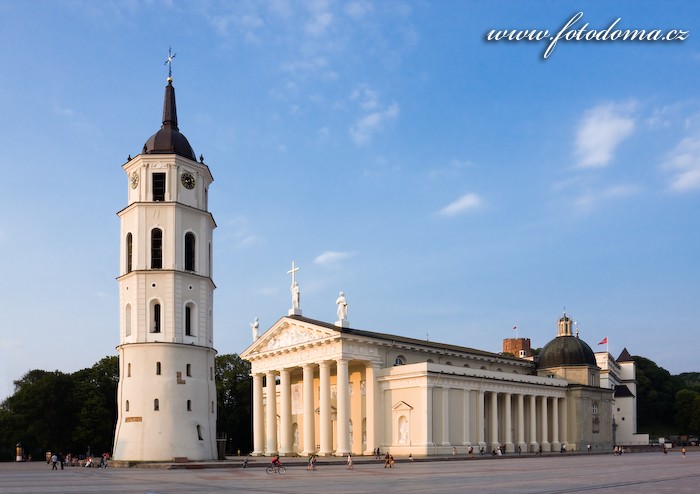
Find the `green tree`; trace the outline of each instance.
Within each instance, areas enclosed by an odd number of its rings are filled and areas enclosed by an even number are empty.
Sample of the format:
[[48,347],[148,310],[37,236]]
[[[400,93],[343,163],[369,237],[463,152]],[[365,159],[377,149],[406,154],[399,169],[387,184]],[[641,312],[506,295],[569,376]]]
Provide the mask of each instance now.
[[228,443],[229,453],[234,453],[240,450],[243,455],[252,450],[252,379],[250,375],[250,363],[242,359],[236,354],[227,354],[216,357],[216,381],[218,406],[217,425],[217,433],[225,432],[228,436]]
[[89,446],[93,455],[111,451],[114,437],[114,430],[117,417],[117,402],[116,398],[119,375],[119,361],[117,355],[104,358],[89,368],[78,371],[73,374],[75,381],[75,399],[80,407],[72,437],[72,446],[83,453]]
[[676,393],[675,403],[676,413],[675,418],[678,433],[683,434],[691,433],[691,423],[693,422],[695,402],[700,396],[700,393],[698,393],[689,389],[682,389]]
[[15,393],[3,403],[3,408],[12,415],[4,419],[13,425],[15,441],[11,444],[22,442],[29,452],[39,458],[44,450],[65,451],[71,446],[71,433],[78,407],[74,399],[74,382],[72,376],[59,371],[51,372],[32,370],[15,383]]
[[676,407],[676,393],[685,387],[683,380],[677,376],[673,376],[666,370],[647,358],[637,356],[633,356],[636,366],[638,409],[639,430],[651,433],[653,435],[662,435],[677,433],[677,427],[675,423]]
[[695,397],[693,404],[693,409],[691,419],[689,426],[689,430],[691,431],[696,435],[700,435],[700,394]]

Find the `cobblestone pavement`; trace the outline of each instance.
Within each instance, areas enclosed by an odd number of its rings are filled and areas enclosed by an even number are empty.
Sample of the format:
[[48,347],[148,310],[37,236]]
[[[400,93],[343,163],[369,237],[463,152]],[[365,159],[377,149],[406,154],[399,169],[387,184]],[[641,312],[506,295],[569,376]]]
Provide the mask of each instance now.
[[286,494],[331,493],[337,494],[382,492],[407,494],[428,492],[432,494],[474,492],[480,494],[503,493],[513,494],[606,493],[697,493],[700,489],[700,452],[690,452],[684,459],[677,450],[667,455],[658,452],[619,455],[563,455],[536,457],[479,458],[475,460],[462,460],[398,462],[393,469],[383,469],[383,462],[357,458],[353,470],[348,470],[345,465],[321,462],[317,471],[307,471],[302,461],[288,462],[286,475],[268,475],[263,467],[267,459],[258,459],[247,469],[240,468],[240,463],[230,462],[222,468],[168,470],[163,468],[93,469],[76,467],[55,471],[43,462],[21,463],[0,463],[0,494],[94,493],[105,494],[127,493],[132,494],[201,494],[235,492]]

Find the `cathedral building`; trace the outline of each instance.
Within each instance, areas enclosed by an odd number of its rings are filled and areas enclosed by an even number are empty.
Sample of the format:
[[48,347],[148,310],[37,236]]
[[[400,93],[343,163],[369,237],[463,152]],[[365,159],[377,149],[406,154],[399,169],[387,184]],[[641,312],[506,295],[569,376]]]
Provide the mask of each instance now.
[[115,460],[132,461],[172,461],[174,457],[185,457],[191,460],[216,459],[216,393],[214,377],[215,351],[213,347],[213,323],[212,238],[215,222],[208,210],[208,189],[214,179],[201,156],[199,162],[186,137],[179,131],[174,87],[170,76],[165,91],[162,127],[146,141],[141,153],[122,166],[126,173],[127,206],[118,213],[121,225],[119,290],[120,322],[118,412],[113,452]]
[[601,383],[601,370],[590,347],[571,331],[571,320],[566,314],[559,320],[556,337],[543,348],[537,360],[351,327],[346,320],[330,323],[303,317],[299,308],[279,320],[242,353],[241,357],[250,361],[253,380],[253,419],[254,455],[306,455],[312,453],[324,455],[370,454],[377,448],[398,455],[428,455],[451,454],[454,447],[462,454],[471,447],[477,452],[525,452],[577,450],[610,451],[614,447],[613,424],[614,389]]

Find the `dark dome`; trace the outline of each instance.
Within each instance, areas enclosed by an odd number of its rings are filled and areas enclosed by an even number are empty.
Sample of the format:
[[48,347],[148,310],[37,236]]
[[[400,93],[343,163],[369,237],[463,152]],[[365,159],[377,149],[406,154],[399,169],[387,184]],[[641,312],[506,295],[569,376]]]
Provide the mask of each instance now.
[[537,366],[540,368],[567,366],[590,365],[597,366],[596,358],[593,351],[584,341],[577,337],[569,335],[567,336],[559,336],[550,341],[541,351],[537,360]]
[[195,154],[186,137],[177,130],[170,128],[162,128],[148,139],[144,146],[143,153],[146,154],[172,153],[185,157],[192,160],[196,161]]
[[195,154],[186,137],[179,132],[174,88],[172,84],[172,79],[168,77],[168,84],[165,89],[162,125],[161,129],[148,139],[143,148],[143,154],[176,154],[192,160],[196,161]]

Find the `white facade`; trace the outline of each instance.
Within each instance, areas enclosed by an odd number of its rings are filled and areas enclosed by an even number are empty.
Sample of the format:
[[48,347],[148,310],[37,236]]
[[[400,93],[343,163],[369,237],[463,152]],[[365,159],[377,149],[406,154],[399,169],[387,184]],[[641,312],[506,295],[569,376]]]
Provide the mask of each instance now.
[[[213,325],[212,236],[215,223],[207,208],[208,188],[214,179],[206,165],[174,153],[158,152],[151,154],[142,153],[122,166],[127,175],[128,205],[118,213],[121,222],[120,243],[120,344],[117,348],[120,362],[120,378],[117,397],[119,410],[115,436],[114,459],[128,461],[170,461],[177,457],[186,457],[192,460],[216,459],[216,391],[214,378],[215,352],[213,345]],[[172,96],[172,111],[177,131],[173,89]],[[166,110],[170,112],[167,91],[166,87]]]
[[598,365],[601,369],[601,386],[615,390],[612,405],[612,410],[615,432],[615,441],[617,445],[625,446],[630,445],[649,445],[649,434],[637,433],[637,394],[636,365],[625,348],[616,361],[608,352],[599,352],[595,354]]
[[240,355],[250,361],[253,380],[253,419],[254,455],[305,455],[315,452],[321,455],[369,454],[378,447],[393,454],[414,455],[451,454],[454,447],[463,455],[471,445],[477,453],[482,449],[489,453],[501,446],[507,452],[558,451],[563,444],[569,450],[582,449],[591,443],[597,451],[612,449],[612,432],[609,403],[611,394],[609,390],[572,383],[564,379],[534,375],[535,365],[530,361],[467,348],[348,328],[298,316],[282,318]]

